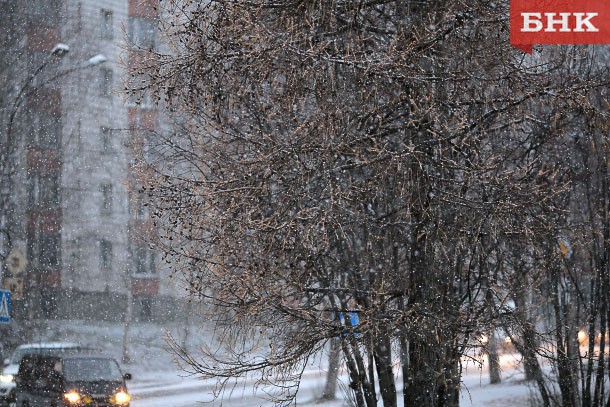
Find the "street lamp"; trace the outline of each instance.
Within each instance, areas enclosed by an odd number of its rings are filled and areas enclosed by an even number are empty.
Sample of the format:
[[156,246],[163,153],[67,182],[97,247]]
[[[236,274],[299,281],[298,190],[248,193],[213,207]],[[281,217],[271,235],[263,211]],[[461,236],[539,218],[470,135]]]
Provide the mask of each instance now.
[[13,160],[11,159],[17,146],[13,137],[13,128],[16,116],[26,96],[33,91],[32,84],[39,74],[44,71],[47,66],[58,60],[69,52],[69,46],[60,43],[55,45],[41,65],[29,75],[16,96],[10,109],[2,148],[0,151],[0,174],[2,181],[0,188],[0,256],[2,268],[0,270],[0,276],[4,275],[4,266],[7,254],[7,248],[10,249],[12,245],[11,234],[9,230],[9,201],[12,190],[12,180],[15,170]]
[[64,55],[69,52],[69,46],[66,46],[68,45],[61,43],[57,43],[50,52],[51,55],[54,55],[60,57]]
[[[52,49],[49,54],[49,57],[34,71],[30,75],[20,90],[14,101],[9,117],[7,131],[7,142],[5,148],[6,151],[10,151],[11,144],[12,128],[15,117],[24,99],[24,96],[28,95],[33,90],[31,86],[33,82],[36,78],[49,64],[58,60],[64,56],[69,52],[69,46],[58,42]],[[1,158],[8,159],[8,154]]]
[[33,86],[35,79],[48,67],[69,53],[70,49],[68,45],[59,42],[50,51],[43,62],[28,76],[15,97],[8,113],[8,119],[3,138],[0,142],[0,257],[0,282],[4,276],[4,267],[8,253],[13,244],[10,228],[10,215],[13,211],[10,204],[10,198],[13,191],[13,177],[16,171],[14,157],[18,144],[13,131],[17,114],[26,97],[34,93],[39,87],[50,83],[75,71],[89,68],[108,61],[106,57],[100,54],[94,56],[45,80],[43,83]]
[[82,68],[84,68],[96,65],[103,63],[107,61],[107,59],[103,54],[99,54],[94,56],[83,62]]

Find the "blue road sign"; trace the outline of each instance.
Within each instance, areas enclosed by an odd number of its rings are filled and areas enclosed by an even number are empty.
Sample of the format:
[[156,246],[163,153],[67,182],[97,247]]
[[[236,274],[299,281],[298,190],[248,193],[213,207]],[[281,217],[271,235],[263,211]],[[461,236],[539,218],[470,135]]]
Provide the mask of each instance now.
[[[358,332],[353,330],[358,326],[359,322],[359,317],[357,312],[348,312],[349,321],[349,325],[346,319],[346,315],[342,314],[344,313],[339,313],[339,318],[342,325],[348,327],[353,331],[356,337],[360,336]],[[347,333],[344,333],[343,336],[347,336]]]
[[[349,317],[349,325],[350,327],[354,327],[358,325],[359,321],[358,313],[356,312],[350,312],[348,313]],[[345,315],[342,313],[340,313],[340,317],[341,321],[344,325],[348,325],[345,321]]]
[[0,323],[6,324],[10,323],[10,313],[11,295],[10,291],[4,290],[0,290]]

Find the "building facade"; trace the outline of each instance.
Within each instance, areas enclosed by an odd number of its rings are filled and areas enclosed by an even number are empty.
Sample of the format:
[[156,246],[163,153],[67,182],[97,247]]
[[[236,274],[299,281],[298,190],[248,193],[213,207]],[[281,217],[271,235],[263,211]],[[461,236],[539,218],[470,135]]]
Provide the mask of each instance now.
[[19,318],[78,318],[121,319],[129,307],[139,319],[163,318],[174,306],[177,290],[169,284],[168,270],[160,266],[160,259],[141,238],[141,234],[151,230],[145,210],[135,203],[130,172],[130,147],[133,137],[143,128],[154,131],[161,127],[158,108],[148,103],[129,103],[120,91],[130,59],[137,57],[137,52],[125,50],[128,42],[144,48],[156,46],[157,8],[154,1],[132,0],[38,0],[27,2],[0,0],[3,16],[12,22],[0,45],[9,57],[2,67],[3,82],[15,85],[2,91],[2,142],[5,159],[3,170],[3,234],[1,247],[3,260],[3,284],[14,291],[13,313]]

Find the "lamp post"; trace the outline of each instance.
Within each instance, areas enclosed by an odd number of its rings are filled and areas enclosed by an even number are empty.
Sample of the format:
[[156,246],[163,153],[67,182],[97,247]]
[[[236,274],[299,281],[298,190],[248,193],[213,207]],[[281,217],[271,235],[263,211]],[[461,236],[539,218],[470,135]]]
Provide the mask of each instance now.
[[2,181],[0,188],[0,259],[2,262],[1,274],[3,277],[4,271],[4,266],[7,255],[7,249],[10,249],[12,245],[12,239],[9,222],[9,212],[13,212],[10,207],[10,195],[12,191],[13,177],[15,170],[12,158],[17,146],[14,139],[13,130],[16,116],[25,98],[33,89],[32,85],[34,81],[45,68],[65,55],[69,52],[69,48],[64,44],[56,44],[47,57],[40,66],[29,75],[21,87],[13,102],[8,115],[8,120],[1,145],[0,154],[0,176]]
[[49,55],[41,65],[29,75],[25,82],[21,87],[14,101],[11,109],[9,115],[6,132],[6,138],[0,159],[0,165],[2,165],[2,175],[8,174],[11,177],[13,169],[12,170],[9,157],[12,155],[12,151],[16,146],[13,140],[13,127],[17,113],[26,96],[34,90],[32,84],[39,74],[44,71],[47,66],[63,57],[70,51],[67,45],[59,43],[54,46]]
[[14,177],[17,170],[17,163],[15,155],[18,149],[19,140],[16,136],[14,128],[19,110],[28,96],[34,94],[40,87],[51,83],[73,72],[95,66],[107,61],[106,57],[100,54],[94,56],[72,67],[61,71],[46,79],[40,84],[34,85],[36,79],[52,65],[69,53],[70,49],[66,44],[57,43],[46,56],[43,62],[25,79],[7,112],[7,120],[4,133],[0,135],[0,181],[0,281],[3,280],[7,257],[13,246],[13,238],[11,231],[14,213],[13,203],[11,197],[14,192]]

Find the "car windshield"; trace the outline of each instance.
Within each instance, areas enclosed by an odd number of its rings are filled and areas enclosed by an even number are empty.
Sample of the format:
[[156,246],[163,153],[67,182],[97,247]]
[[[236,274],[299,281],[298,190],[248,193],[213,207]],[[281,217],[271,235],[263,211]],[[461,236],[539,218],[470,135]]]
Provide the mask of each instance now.
[[42,355],[46,355],[51,356],[73,352],[77,352],[79,348],[23,348],[15,350],[11,358],[11,364],[19,364],[25,355],[29,354]]
[[101,358],[79,358],[77,359],[68,359],[63,361],[63,368],[66,381],[70,382],[85,381],[83,382],[104,381],[117,381],[122,380],[122,375],[117,363],[113,359]]

